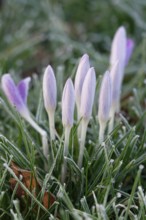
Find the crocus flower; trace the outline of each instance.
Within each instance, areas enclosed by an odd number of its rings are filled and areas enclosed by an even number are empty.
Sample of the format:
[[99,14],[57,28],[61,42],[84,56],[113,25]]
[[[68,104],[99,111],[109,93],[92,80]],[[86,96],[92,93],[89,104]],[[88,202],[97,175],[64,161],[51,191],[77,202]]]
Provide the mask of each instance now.
[[64,87],[62,98],[62,122],[64,127],[70,127],[70,129],[73,125],[74,108],[75,104],[75,97],[73,84],[71,79],[69,78],[66,82],[65,86]]
[[124,73],[125,64],[127,48],[126,47],[127,40],[126,36],[126,32],[124,27],[120,27],[116,32],[114,37],[113,40],[111,50],[111,52],[110,63],[112,67],[118,59],[119,65],[118,64],[119,79],[120,85],[119,90],[121,90],[121,84],[123,79]]
[[103,79],[101,85],[99,96],[99,101],[98,118],[100,126],[99,137],[99,142],[101,143],[103,141],[104,137],[104,133],[106,126],[107,123],[109,119],[110,114],[111,102],[112,95],[110,74],[109,71],[106,71],[103,77]]
[[113,91],[112,94],[112,103],[110,112],[111,120],[110,118],[109,128],[109,132],[111,132],[113,128],[114,118],[115,112],[119,112],[120,108],[120,97],[121,89],[124,73],[125,67],[128,63],[132,53],[134,46],[134,41],[131,39],[126,37],[126,32],[124,27],[120,27],[115,34],[112,44],[111,51],[110,63],[111,67],[110,75],[111,75]]
[[56,80],[55,77],[54,72],[51,66],[49,65],[46,69],[44,74],[43,81],[43,92],[44,102],[45,108],[48,114],[49,119],[49,123],[50,131],[51,140],[54,140],[55,138],[55,127],[54,118],[56,106],[57,92]]
[[80,117],[80,111],[81,97],[82,89],[84,80],[87,73],[90,67],[89,58],[90,57],[86,54],[84,54],[81,59],[78,66],[77,71],[75,78],[75,98],[77,107],[78,119],[79,121]]
[[20,81],[18,85],[16,86],[13,80],[10,75],[11,74],[4,74],[2,77],[1,81],[2,83],[2,88],[8,99],[11,104],[15,106],[17,110],[24,118],[27,117],[28,117],[29,113],[27,106],[27,98],[29,85],[30,79],[31,81],[30,77],[28,77]]
[[125,65],[127,65],[129,61],[133,51],[134,47],[134,41],[130,38],[128,38],[126,44],[126,56]]
[[37,125],[35,121],[31,118],[30,113],[27,106],[27,99],[30,77],[28,77],[22,80],[16,86],[10,75],[11,74],[4,74],[2,77],[1,81],[2,85],[2,88],[7,98],[12,105],[16,107],[17,110],[23,118],[29,122],[31,126],[39,132],[42,137],[43,149],[44,155],[47,156],[48,151],[47,136],[46,131],[45,131]]
[[[66,82],[66,83],[63,90],[62,99],[62,121],[65,131],[64,151],[64,157],[66,157],[68,153],[69,139],[71,129],[73,125],[74,116],[75,98],[74,89],[73,84],[71,79],[69,78]],[[61,177],[62,179],[62,183],[64,182],[66,175],[67,166],[66,165],[66,161],[64,161],[63,164],[62,169],[62,173]]]
[[85,140],[86,136],[87,128],[92,112],[94,98],[95,94],[96,84],[96,77],[95,72],[93,67],[88,70],[88,71],[84,81],[81,96],[81,101],[80,114],[82,118],[81,125],[81,132],[80,149],[78,161],[78,165],[81,169],[83,157],[84,151]]
[[111,53],[110,62],[112,68],[118,60],[118,65],[117,72],[118,76],[117,79],[117,83],[119,86],[119,90],[118,92],[119,96],[117,100],[117,105],[116,103],[117,109],[114,111],[118,112],[119,111],[120,101],[120,97],[121,87],[123,79],[125,66],[126,58],[126,50],[127,52],[126,43],[127,41],[125,28],[124,27],[120,27],[116,32],[113,40],[111,49]]
[[81,99],[81,104],[80,111],[81,117],[82,117],[87,120],[89,121],[90,117],[91,117],[93,104],[95,94],[96,82],[96,77],[94,68],[93,67],[89,69],[85,78],[82,90]]

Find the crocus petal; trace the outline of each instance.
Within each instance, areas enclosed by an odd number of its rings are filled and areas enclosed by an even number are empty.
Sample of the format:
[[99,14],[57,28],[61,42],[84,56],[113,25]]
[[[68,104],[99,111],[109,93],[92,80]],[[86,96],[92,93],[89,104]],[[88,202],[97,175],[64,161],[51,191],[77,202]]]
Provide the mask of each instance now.
[[67,126],[72,127],[73,123],[74,111],[75,101],[75,97],[73,84],[71,79],[69,78],[66,82],[66,83],[63,90],[62,101],[62,120],[63,126]]
[[92,112],[93,103],[95,94],[96,84],[96,77],[94,68],[93,67],[89,69],[85,78],[83,85],[81,96],[81,107],[80,111],[81,113],[81,117],[82,117],[88,120],[90,119]]
[[133,51],[134,47],[134,41],[132,39],[128,38],[126,44],[126,49],[127,47],[126,54],[125,65],[127,65],[129,61]]
[[12,105],[16,106],[16,108],[20,113],[24,111],[24,109],[26,109],[25,103],[23,101],[21,95],[20,95],[18,90],[13,80],[10,75],[11,74],[6,74],[2,76],[2,88],[9,101]]
[[109,71],[106,71],[103,77],[103,79],[101,85],[99,97],[99,102],[98,117],[99,121],[107,122],[109,120],[109,116],[111,104],[111,82],[110,75]]
[[84,54],[81,59],[78,66],[76,75],[75,80],[75,97],[77,106],[79,106],[81,101],[81,95],[83,83],[86,75],[90,67],[89,58],[90,57],[86,54]]
[[111,52],[110,63],[112,67],[118,59],[119,62],[119,66],[120,78],[121,83],[123,78],[125,65],[126,55],[126,50],[127,52],[126,45],[126,40],[127,40],[126,36],[126,32],[124,27],[120,27],[116,32],[112,43]]
[[25,104],[27,103],[27,98],[28,94],[29,84],[31,80],[31,79],[32,78],[28,77],[22,80],[18,83],[17,88],[22,99]]
[[55,77],[54,72],[51,66],[49,65],[46,69],[44,74],[43,81],[43,92],[44,102],[46,110],[46,111],[55,110],[56,106],[56,102],[57,90],[56,81]]

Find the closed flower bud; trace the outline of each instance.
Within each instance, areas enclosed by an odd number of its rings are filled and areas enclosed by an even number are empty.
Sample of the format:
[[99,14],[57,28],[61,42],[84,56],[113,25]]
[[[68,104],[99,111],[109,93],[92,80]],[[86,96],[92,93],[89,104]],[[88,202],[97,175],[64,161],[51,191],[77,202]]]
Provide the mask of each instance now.
[[104,74],[100,90],[99,99],[99,104],[98,115],[99,121],[107,122],[109,120],[109,116],[111,104],[111,82],[110,75],[109,71],[105,71],[107,72]]
[[[73,125],[74,118],[74,114],[75,100],[74,87],[71,79],[69,78],[66,82],[66,83],[63,90],[62,99],[62,121],[64,128],[65,132],[64,149],[64,157],[67,156],[68,152],[69,142],[70,132]],[[66,175],[67,167],[66,161],[63,162],[61,178],[62,179],[62,183],[64,183]]]
[[71,79],[69,78],[66,82],[66,83],[63,90],[62,101],[62,120],[63,126],[67,127],[65,126],[71,127],[73,126],[74,114],[75,99],[74,88],[73,84]]
[[80,114],[82,118],[81,125],[81,130],[80,147],[78,161],[78,165],[80,169],[82,165],[84,151],[86,135],[88,125],[92,112],[93,105],[95,93],[96,85],[96,77],[94,68],[93,67],[89,69],[85,78],[83,85],[81,97],[81,101]]
[[81,99],[81,104],[80,111],[81,117],[83,117],[85,119],[89,120],[91,116],[92,112],[92,109],[94,100],[96,85],[96,77],[94,68],[93,67],[89,69],[85,78],[82,90]]
[[112,95],[111,84],[110,74],[107,70],[103,77],[103,79],[101,85],[99,97],[99,101],[98,116],[100,126],[99,137],[99,142],[101,143],[103,141],[104,137],[104,133],[106,126],[107,123],[109,119],[110,114],[111,102]]
[[112,67],[118,59],[119,63],[119,70],[118,70],[120,74],[120,82],[122,83],[124,72],[126,56],[127,49],[126,46],[127,39],[126,38],[126,32],[124,27],[120,27],[116,32],[112,43],[111,52],[110,63]]
[[57,93],[56,80],[54,74],[54,72],[51,66],[49,65],[46,69],[44,74],[43,81],[43,94],[45,107],[47,112],[50,111],[55,110],[56,106],[56,99]]
[[89,58],[90,57],[86,54],[85,53],[82,57],[78,66],[76,75],[75,80],[75,96],[78,112],[79,115],[79,111],[81,100],[81,96],[83,84],[85,77],[90,67]]
[[126,32],[124,27],[120,27],[120,29],[119,27],[115,34],[112,42],[111,53],[111,59],[110,57],[111,64],[114,64],[117,60],[118,58],[119,60],[119,62],[123,62],[123,65],[125,61],[126,49]]
[[51,141],[55,139],[55,111],[56,107],[57,93],[56,79],[55,78],[54,72],[51,66],[49,65],[46,69],[44,74],[43,81],[43,92],[44,102],[45,108],[48,114],[49,120],[50,135]]

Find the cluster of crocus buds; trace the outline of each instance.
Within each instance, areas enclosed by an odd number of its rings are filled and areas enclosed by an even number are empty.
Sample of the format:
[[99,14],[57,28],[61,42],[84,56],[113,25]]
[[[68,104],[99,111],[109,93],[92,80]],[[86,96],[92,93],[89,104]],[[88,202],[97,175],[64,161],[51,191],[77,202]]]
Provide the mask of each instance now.
[[[64,158],[68,156],[68,151],[70,134],[74,121],[74,114],[75,102],[77,109],[77,119],[79,124],[78,129],[79,150],[78,165],[81,169],[83,159],[85,142],[88,125],[92,114],[92,110],[94,102],[96,86],[96,76],[94,68],[90,66],[89,57],[86,53],[80,60],[76,73],[74,85],[70,78],[66,81],[62,95],[62,122],[64,130]],[[99,122],[99,143],[102,143],[104,139],[104,134],[108,121],[109,123],[109,132],[113,131],[114,119],[115,113],[119,111],[120,105],[120,96],[125,67],[128,63],[134,47],[134,43],[132,39],[127,39],[126,32],[124,27],[120,27],[117,31],[115,35],[112,43],[110,61],[110,68],[103,76],[99,94],[98,120]],[[2,88],[10,103],[15,106],[20,115],[26,120],[39,132],[42,137],[44,155],[47,156],[48,152],[48,146],[47,133],[40,127],[37,124],[32,118],[27,106],[27,98],[30,79],[29,77],[21,81],[16,86],[9,73],[2,76]],[[57,102],[57,90],[55,74],[50,64],[45,70],[43,81],[43,91],[44,105],[48,115],[49,120],[50,136],[51,142],[55,140],[56,131],[55,130],[55,113]],[[62,168],[62,182],[64,182],[66,174],[66,163],[64,160]]]

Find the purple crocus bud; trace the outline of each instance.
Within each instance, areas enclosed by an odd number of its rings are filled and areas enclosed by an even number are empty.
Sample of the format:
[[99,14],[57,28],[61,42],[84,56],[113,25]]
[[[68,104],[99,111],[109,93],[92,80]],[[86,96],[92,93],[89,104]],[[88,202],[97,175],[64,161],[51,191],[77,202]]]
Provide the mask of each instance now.
[[57,91],[56,81],[55,77],[54,72],[51,66],[49,65],[46,69],[44,74],[43,81],[43,93],[45,108],[48,114],[49,120],[50,134],[51,140],[54,140],[55,138],[55,111],[56,107]]
[[112,93],[111,86],[111,82],[110,75],[109,71],[106,71],[103,77],[103,79],[101,85],[99,96],[99,104],[98,115],[99,121],[107,122],[109,119],[109,115],[110,111],[112,94],[111,91]]
[[112,67],[118,59],[119,63],[119,70],[118,70],[120,74],[119,73],[120,77],[120,82],[122,83],[124,72],[126,56],[127,49],[126,44],[127,41],[125,28],[124,27],[120,27],[116,32],[114,36],[111,49],[111,52],[110,63]]
[[87,130],[88,125],[92,112],[93,105],[95,93],[96,85],[96,78],[95,71],[93,67],[91,67],[88,71],[85,78],[83,85],[81,96],[81,103],[80,110],[80,114],[82,118],[81,124],[80,141],[80,147],[78,161],[78,165],[80,169],[82,166],[83,156],[84,152],[85,142]]
[[83,117],[85,119],[89,120],[91,116],[92,112],[93,103],[95,94],[96,84],[96,77],[94,68],[93,67],[89,69],[85,78],[83,85],[81,96],[81,106],[80,111],[81,117]]
[[29,114],[27,106],[27,98],[29,83],[31,79],[28,77],[20,81],[18,85],[16,86],[13,80],[10,75],[11,74],[4,74],[2,77],[2,88],[10,103],[15,106],[17,110],[23,117],[27,117]]
[[84,54],[81,59],[78,66],[77,71],[75,78],[75,97],[78,113],[78,120],[80,116],[79,117],[79,112],[81,100],[81,95],[83,83],[86,75],[90,67],[89,58],[90,57],[86,54]]
[[130,38],[128,38],[126,44],[126,49],[127,47],[126,54],[125,65],[127,65],[129,61],[133,51],[134,47],[134,41]]
[[107,123],[109,119],[110,114],[111,102],[112,97],[111,82],[109,70],[108,72],[107,70],[103,77],[103,79],[101,85],[99,97],[99,103],[98,114],[98,118],[100,126],[99,135],[99,142],[101,143],[103,141],[104,137],[104,133],[106,126]]
[[66,83],[63,90],[62,99],[62,122],[64,127],[72,127],[73,125],[74,112],[75,100],[74,87],[71,79],[69,78],[66,82]]
[[57,93],[56,80],[54,74],[54,72],[51,66],[49,65],[46,69],[44,74],[43,81],[43,94],[45,107],[47,112],[50,111],[55,110],[56,106],[56,99]]
[[[73,125],[74,115],[75,100],[75,96],[74,87],[71,79],[69,78],[66,82],[66,83],[63,90],[62,99],[62,121],[64,128],[65,132],[64,149],[64,157],[67,156],[68,152],[69,142],[70,132]],[[62,184],[64,181],[66,176],[67,166],[66,161],[63,162],[61,178],[62,180]]]

